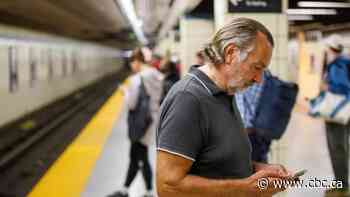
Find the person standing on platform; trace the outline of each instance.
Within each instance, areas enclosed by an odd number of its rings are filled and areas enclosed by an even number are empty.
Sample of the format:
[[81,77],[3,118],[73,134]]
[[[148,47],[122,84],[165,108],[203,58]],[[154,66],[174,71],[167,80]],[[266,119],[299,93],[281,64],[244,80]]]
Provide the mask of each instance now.
[[133,110],[137,107],[140,94],[141,86],[144,86],[145,93],[150,97],[149,107],[151,115],[151,122],[140,138],[141,139],[135,141],[135,138],[130,137],[130,126],[134,126],[129,124],[129,138],[131,142],[130,155],[130,161],[125,182],[122,189],[108,196],[109,197],[129,197],[129,187],[136,176],[138,171],[141,170],[146,184],[147,193],[142,197],[153,197],[152,174],[152,170],[148,156],[148,147],[152,142],[154,138],[155,127],[159,114],[159,104],[162,91],[162,87],[163,75],[155,68],[147,65],[143,53],[141,49],[135,49],[132,54],[131,59],[131,68],[134,74],[129,79],[128,85],[124,90],[125,102],[129,111],[129,117],[132,110]]
[[158,197],[202,197],[225,196],[245,197],[258,196],[271,196],[286,189],[275,187],[271,183],[264,189],[258,187],[259,180],[266,180],[270,182],[279,179],[291,179],[291,175],[283,166],[259,163],[251,161],[251,146],[247,134],[244,130],[239,112],[236,105],[232,105],[233,96],[238,90],[242,90],[255,83],[261,82],[262,73],[270,63],[274,44],[272,36],[268,29],[257,21],[246,18],[236,18],[221,28],[214,36],[210,43],[203,51],[208,60],[208,64],[192,66],[184,78],[174,85],[163,102],[161,107],[160,120],[157,131],[157,157],[156,180]]
[[196,55],[196,64],[199,65],[204,65],[205,63],[205,59],[202,53],[201,52],[197,52]]
[[180,79],[180,77],[177,71],[176,64],[176,63],[170,60],[168,60],[168,61],[161,65],[160,69],[163,74],[164,72],[165,77],[163,83],[163,89],[161,98],[160,103],[161,104],[164,99],[172,86]]
[[[342,181],[343,185],[343,189],[331,189],[326,191],[326,196],[334,196],[341,197],[350,196],[349,187],[349,159],[348,161],[349,153],[349,140],[350,124],[344,125],[337,123],[326,121],[326,133],[328,148],[336,181]],[[339,35],[334,34],[326,39],[327,51],[326,51],[324,83],[321,88],[324,91],[329,91],[335,94],[344,95],[350,97],[350,59],[347,58],[341,55],[344,47],[342,43],[343,41]]]

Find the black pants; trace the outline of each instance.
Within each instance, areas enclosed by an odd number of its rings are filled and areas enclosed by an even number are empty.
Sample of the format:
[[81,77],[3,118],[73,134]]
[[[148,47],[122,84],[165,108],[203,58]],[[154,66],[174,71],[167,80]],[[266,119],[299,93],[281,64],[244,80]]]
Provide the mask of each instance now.
[[146,185],[147,190],[152,190],[152,172],[150,164],[148,158],[148,147],[139,142],[133,142],[131,145],[130,156],[130,160],[129,167],[126,180],[124,185],[125,187],[129,187],[136,176],[139,169],[141,168]]
[[349,139],[350,125],[343,125],[335,123],[327,122],[326,123],[326,132],[328,148],[331,159],[332,166],[336,180],[338,181],[342,181],[343,183],[343,187],[348,187],[349,185],[348,181],[349,175],[349,164],[348,160],[349,152]]

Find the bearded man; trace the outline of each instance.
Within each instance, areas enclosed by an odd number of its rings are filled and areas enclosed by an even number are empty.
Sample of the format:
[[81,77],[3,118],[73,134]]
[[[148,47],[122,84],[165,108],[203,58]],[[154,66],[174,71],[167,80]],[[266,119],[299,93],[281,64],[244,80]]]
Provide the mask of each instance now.
[[158,197],[209,197],[218,196],[222,197],[229,196],[239,197],[248,196],[270,196],[284,190],[284,188],[275,188],[272,183],[262,190],[258,188],[258,182],[262,180],[274,181],[278,179],[290,179],[290,174],[283,166],[258,163],[251,160],[251,146],[247,134],[244,129],[240,115],[236,105],[232,105],[233,96],[236,91],[242,90],[255,83],[261,83],[262,74],[269,64],[271,59],[274,42],[271,34],[267,28],[257,21],[246,18],[236,18],[219,30],[202,52],[208,60],[206,64],[191,67],[188,74],[170,90],[161,107],[161,113],[157,133],[157,159],[156,178]]

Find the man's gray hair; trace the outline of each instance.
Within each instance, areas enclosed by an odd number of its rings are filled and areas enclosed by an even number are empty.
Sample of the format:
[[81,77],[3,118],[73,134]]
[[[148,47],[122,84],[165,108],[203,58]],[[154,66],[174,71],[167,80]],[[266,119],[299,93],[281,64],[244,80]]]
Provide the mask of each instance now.
[[231,22],[227,24],[217,31],[209,44],[205,46],[204,50],[202,51],[203,55],[207,57],[214,65],[216,65],[224,63],[224,56],[225,48],[230,44],[234,44],[239,51],[238,56],[238,62],[243,61],[254,48],[257,34],[259,32],[263,33],[267,38],[271,45],[274,46],[273,38],[270,32],[264,25],[259,22],[252,19],[246,18],[234,18]]

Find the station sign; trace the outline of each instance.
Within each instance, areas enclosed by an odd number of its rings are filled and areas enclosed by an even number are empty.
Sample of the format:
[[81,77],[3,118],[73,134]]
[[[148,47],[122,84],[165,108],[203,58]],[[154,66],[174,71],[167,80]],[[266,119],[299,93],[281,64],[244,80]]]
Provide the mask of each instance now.
[[229,12],[234,13],[281,13],[282,11],[282,1],[280,0],[229,0]]

